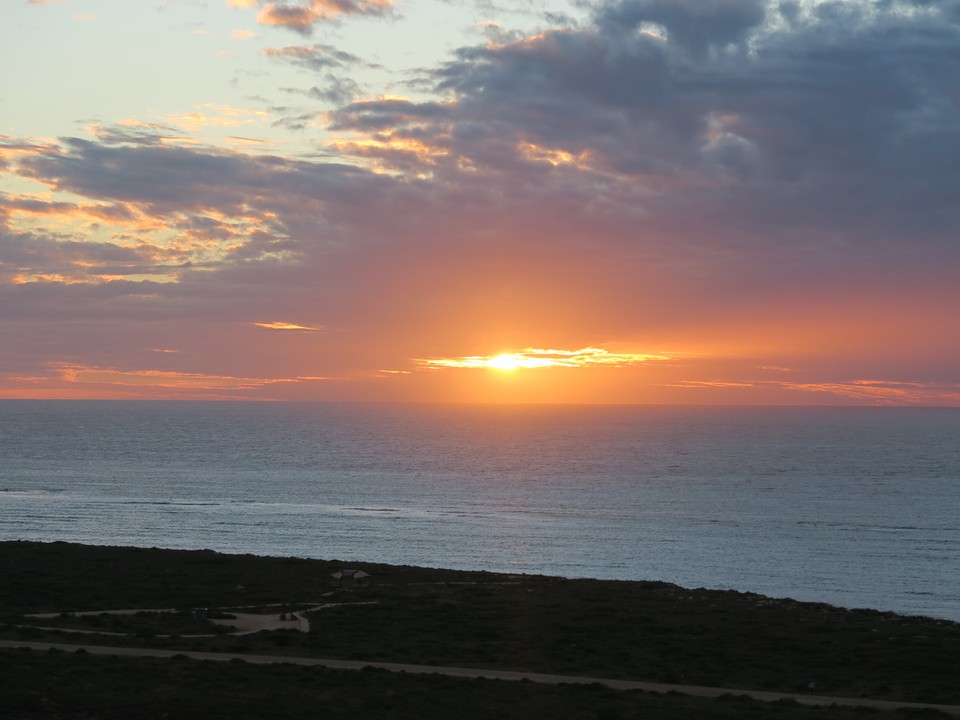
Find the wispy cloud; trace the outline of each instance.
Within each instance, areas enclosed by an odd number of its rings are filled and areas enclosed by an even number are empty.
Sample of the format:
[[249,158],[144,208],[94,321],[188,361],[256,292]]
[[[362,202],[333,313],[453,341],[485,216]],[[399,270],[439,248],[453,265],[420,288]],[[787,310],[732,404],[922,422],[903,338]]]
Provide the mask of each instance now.
[[321,331],[325,329],[321,326],[309,326],[286,322],[276,321],[271,322],[255,322],[254,325],[259,327],[272,330],[289,331],[301,331],[312,332]]
[[473,369],[482,368],[505,370],[548,368],[582,368],[592,366],[623,367],[655,360],[667,360],[670,356],[655,354],[627,353],[617,353],[594,347],[588,347],[576,350],[566,350],[529,348],[514,352],[508,352],[485,356],[471,356],[448,358],[428,358],[414,360],[419,366],[429,369],[454,368],[459,369]]
[[257,5],[261,6],[257,19],[261,24],[282,27],[305,35],[311,32],[315,23],[328,22],[344,16],[356,15],[363,16],[381,16],[391,13],[393,5],[392,0],[303,0],[298,4],[257,1],[256,3],[232,0],[231,4],[235,7]]
[[259,148],[278,147],[280,143],[260,138],[252,138],[240,136],[226,136],[225,141],[229,146],[236,148],[245,148],[250,150]]
[[712,389],[749,388],[757,387],[757,382],[751,382],[726,381],[716,380],[683,380],[675,383],[665,383],[661,385],[668,387],[701,389],[703,388]]
[[171,145],[181,144],[186,145],[197,144],[197,140],[188,136],[183,130],[170,125],[131,119],[125,119],[112,124],[90,123],[86,125],[85,130],[97,139],[109,144]]
[[148,369],[132,370],[74,365],[62,365],[54,368],[64,381],[74,383],[117,385],[140,387],[168,388],[186,390],[196,389],[207,390],[251,390],[274,384],[323,381],[333,379],[324,377],[304,377],[282,378],[273,377],[259,378],[185,372],[164,371]]
[[940,404],[947,402],[960,403],[960,383],[939,383],[893,380],[861,379],[848,381],[834,382],[780,383],[785,389],[806,393],[833,395],[860,403],[871,404],[896,405],[909,404],[913,405]]
[[333,67],[340,67],[361,63],[360,58],[350,53],[339,50],[331,45],[314,44],[307,46],[287,46],[280,48],[267,48],[263,50],[264,55],[312,70],[320,70]]
[[195,132],[200,129],[208,127],[239,127],[266,123],[269,119],[269,113],[262,110],[246,108],[238,108],[223,104],[209,103],[203,103],[195,111],[179,114],[173,114],[166,116],[166,122],[187,132]]

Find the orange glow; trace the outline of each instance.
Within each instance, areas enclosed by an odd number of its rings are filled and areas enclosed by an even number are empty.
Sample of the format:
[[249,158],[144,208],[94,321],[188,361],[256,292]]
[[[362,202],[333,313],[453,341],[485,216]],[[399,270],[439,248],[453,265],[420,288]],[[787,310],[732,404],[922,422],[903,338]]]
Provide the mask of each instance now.
[[302,382],[331,380],[335,378],[316,376],[304,377],[238,377],[234,376],[146,369],[126,370],[88,366],[54,364],[54,371],[60,375],[61,380],[70,383],[118,385],[141,388],[164,388],[194,390],[250,390],[270,385]]
[[423,367],[431,369],[448,368],[469,369],[486,368],[504,371],[512,371],[520,369],[551,368],[581,368],[591,366],[610,366],[623,367],[653,360],[668,360],[669,356],[664,355],[633,353],[612,353],[601,348],[588,347],[575,350],[567,350],[528,348],[518,352],[503,353],[489,356],[468,356],[453,358],[418,359],[416,362]]
[[251,150],[260,147],[278,147],[281,143],[255,138],[251,138],[240,136],[227,136],[224,141],[232,147],[241,148]]
[[529,358],[519,354],[500,354],[487,361],[486,365],[491,368],[504,371],[513,371],[519,368],[525,368],[549,366],[552,362],[543,359]]
[[204,103],[196,110],[188,113],[167,115],[164,120],[175,127],[181,128],[188,132],[194,132],[205,127],[236,127],[255,124],[264,123],[269,119],[269,113],[265,111],[231,107],[227,105],[212,103]]
[[276,321],[272,322],[254,322],[253,324],[259,327],[273,330],[298,331],[319,331],[323,329],[322,326],[308,326],[291,323]]
[[265,25],[281,26],[294,29],[305,29],[317,22],[329,20],[345,14],[378,14],[390,8],[393,0],[360,0],[349,5],[333,0],[310,0],[309,6],[299,6],[289,7],[275,3],[270,3],[261,9],[257,17],[258,22]]
[[109,223],[115,228],[126,228],[138,232],[162,231],[168,229],[163,223],[151,217],[133,204],[119,202],[114,204],[81,202],[76,203],[52,200],[49,193],[30,193],[7,195],[8,206],[7,211],[11,220],[25,220],[29,218],[46,218],[62,227],[68,227],[69,223],[79,220],[86,220]]
[[390,172],[389,158],[396,157],[413,160],[420,165],[435,165],[440,158],[448,157],[450,153],[447,149],[426,143],[417,139],[397,137],[392,134],[374,138],[356,139],[333,139],[326,144],[337,152],[368,160],[371,169],[377,172]]
[[528,161],[546,163],[555,167],[565,165],[570,165],[586,169],[588,157],[586,153],[573,154],[567,151],[556,149],[552,149],[530,143],[523,143],[519,145],[520,154]]
[[810,393],[828,394],[849,399],[861,404],[879,405],[908,405],[937,404],[945,401],[955,403],[960,402],[960,389],[955,387],[941,386],[929,383],[868,379],[860,379],[847,382],[823,383],[778,383],[782,388],[789,390]]
[[35,283],[49,283],[66,285],[97,284],[104,282],[104,280],[98,277],[84,278],[78,278],[70,277],[57,273],[40,273],[24,274],[20,273],[12,276],[10,279],[11,284],[16,285],[23,285]]
[[[43,152],[54,153],[59,151],[59,147],[54,139],[33,139],[36,141],[29,144],[18,144],[13,142],[16,138],[0,133],[0,159],[9,159],[13,160],[25,157],[31,157]],[[9,146],[4,144],[8,142],[12,144]]]

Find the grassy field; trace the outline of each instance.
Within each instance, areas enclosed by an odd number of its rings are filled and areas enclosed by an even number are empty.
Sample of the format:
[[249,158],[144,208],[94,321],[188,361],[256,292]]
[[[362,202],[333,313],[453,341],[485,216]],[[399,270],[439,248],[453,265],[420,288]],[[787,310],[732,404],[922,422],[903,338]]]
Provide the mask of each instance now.
[[[322,657],[525,670],[566,674],[922,702],[959,704],[960,624],[872,611],[854,611],[742,593],[685,589],[663,583],[578,580],[297,559],[223,555],[207,551],[183,551],[10,542],[0,544],[0,638],[27,639]],[[480,717],[750,717],[756,702],[681,699],[618,693],[594,688],[542,688],[523,683],[522,697],[502,703],[532,702],[530,714],[487,714]],[[243,636],[183,637],[210,628],[190,612],[194,608],[234,608],[271,605],[271,612],[321,603],[335,605],[311,614],[311,632],[275,631]],[[450,693],[453,698],[510,683],[353,673],[389,686],[394,710],[370,717],[410,717],[395,709],[419,693]],[[148,676],[164,663],[84,658],[62,653],[30,662],[68,663],[78,677],[84,668],[114,661],[132,677]],[[166,619],[153,614],[32,619],[30,613],[96,611],[123,608],[178,608],[184,613]],[[374,577],[371,587],[345,591],[330,588],[329,574],[344,567],[361,567]],[[102,630],[126,635],[78,635],[36,627],[57,624],[97,631]],[[231,667],[230,672],[264,672],[281,686],[282,671]],[[291,677],[325,677],[328,671],[288,668]],[[782,713],[850,713],[779,706]],[[593,697],[581,711],[565,692]],[[512,686],[495,690],[497,697],[510,698],[519,690]],[[570,711],[568,715],[550,715],[550,702]],[[632,708],[648,707],[642,703],[655,703],[638,716]],[[193,669],[206,664],[182,660]],[[40,675],[39,666],[23,671]],[[23,714],[9,717],[58,717]]]

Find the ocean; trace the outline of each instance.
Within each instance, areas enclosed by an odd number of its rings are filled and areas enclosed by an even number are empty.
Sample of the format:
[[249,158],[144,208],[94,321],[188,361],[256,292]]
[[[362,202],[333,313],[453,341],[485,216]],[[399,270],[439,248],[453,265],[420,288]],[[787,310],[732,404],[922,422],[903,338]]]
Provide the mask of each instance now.
[[726,589],[960,620],[960,408],[553,406],[375,405],[365,404],[44,401],[0,401],[0,538],[173,548],[209,548],[217,551],[626,580],[663,580],[684,586]]

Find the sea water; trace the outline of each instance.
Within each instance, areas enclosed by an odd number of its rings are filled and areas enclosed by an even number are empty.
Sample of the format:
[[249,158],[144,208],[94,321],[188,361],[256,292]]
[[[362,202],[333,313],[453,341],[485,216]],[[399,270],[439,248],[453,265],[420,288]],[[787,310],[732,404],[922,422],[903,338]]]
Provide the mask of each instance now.
[[492,406],[55,401],[0,401],[0,540],[61,540],[97,544],[213,549],[218,551],[628,580],[657,579],[692,587],[721,588],[960,620],[960,408],[759,408],[611,406]]

